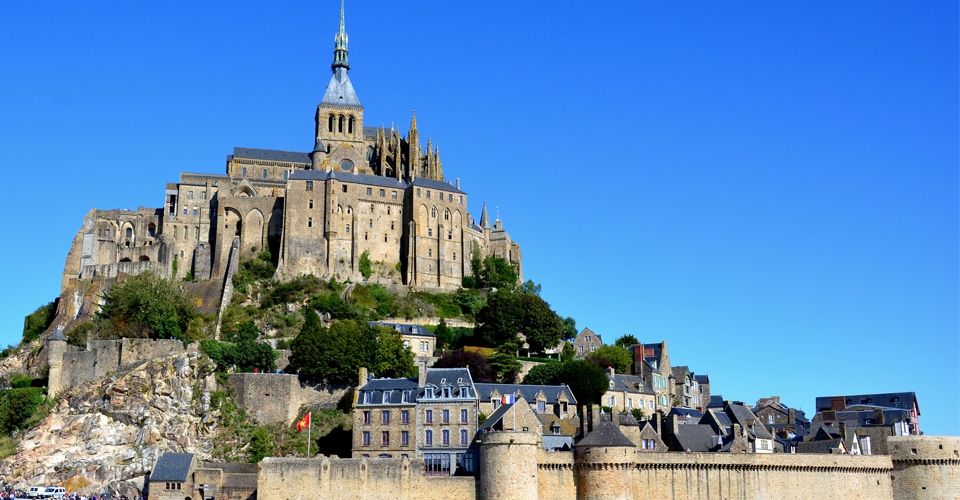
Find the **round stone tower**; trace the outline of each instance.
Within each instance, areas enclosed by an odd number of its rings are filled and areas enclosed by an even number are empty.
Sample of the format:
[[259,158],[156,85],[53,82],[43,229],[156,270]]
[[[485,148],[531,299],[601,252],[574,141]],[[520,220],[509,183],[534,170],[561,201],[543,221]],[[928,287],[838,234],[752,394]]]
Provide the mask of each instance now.
[[478,486],[479,495],[477,500],[536,500],[538,496],[537,461],[537,451],[539,444],[539,436],[532,432],[490,432],[480,435],[480,472]]
[[960,437],[948,436],[892,436],[887,438],[887,447],[893,463],[893,470],[890,474],[894,498],[900,500],[935,498],[960,498]]
[[48,364],[49,368],[48,377],[48,395],[52,398],[56,397],[63,388],[61,383],[63,356],[66,350],[67,340],[63,334],[61,328],[58,327],[52,335],[47,339],[46,346]]
[[603,419],[595,429],[576,444],[578,479],[577,498],[584,500],[597,500],[634,499],[633,484],[636,467],[635,445],[618,430],[611,420]]

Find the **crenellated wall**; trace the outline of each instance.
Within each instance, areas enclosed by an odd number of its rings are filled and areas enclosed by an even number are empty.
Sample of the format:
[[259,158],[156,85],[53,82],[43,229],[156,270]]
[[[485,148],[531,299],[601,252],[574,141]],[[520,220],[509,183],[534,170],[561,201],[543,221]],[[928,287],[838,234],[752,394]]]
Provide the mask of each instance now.
[[236,373],[229,375],[229,382],[234,391],[234,398],[238,405],[260,424],[283,423],[288,424],[297,419],[302,400],[301,395],[301,389],[298,376],[294,374],[256,373]]
[[[889,439],[892,455],[754,454],[705,453],[634,453],[628,468],[624,467],[627,448],[613,448],[612,463],[605,464],[600,452],[577,461],[572,452],[544,452],[522,433],[499,433],[482,437],[480,477],[426,477],[421,459],[353,459],[319,458],[315,459],[269,458],[261,462],[258,500],[303,500],[388,498],[392,500],[419,499],[431,497],[486,500],[495,498],[506,500],[603,498],[723,499],[736,500],[834,498],[865,500],[960,499],[960,438],[915,436]],[[530,470],[529,459],[535,455],[536,472]],[[595,475],[584,482],[584,470]]]

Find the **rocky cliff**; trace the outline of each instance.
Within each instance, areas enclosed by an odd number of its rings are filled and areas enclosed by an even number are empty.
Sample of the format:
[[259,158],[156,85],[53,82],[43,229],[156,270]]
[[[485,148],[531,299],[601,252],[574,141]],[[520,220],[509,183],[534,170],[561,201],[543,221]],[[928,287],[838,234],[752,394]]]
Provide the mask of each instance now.
[[70,390],[59,397],[49,415],[39,424],[21,433],[15,454],[0,462],[0,473],[7,483],[24,489],[34,485],[60,484],[71,490],[89,493],[111,491],[131,497],[141,490],[146,476],[159,456],[167,451],[197,453],[199,460],[211,460],[209,438],[217,429],[217,410],[210,407],[211,393],[217,389],[212,363],[195,353],[185,353],[149,361]]

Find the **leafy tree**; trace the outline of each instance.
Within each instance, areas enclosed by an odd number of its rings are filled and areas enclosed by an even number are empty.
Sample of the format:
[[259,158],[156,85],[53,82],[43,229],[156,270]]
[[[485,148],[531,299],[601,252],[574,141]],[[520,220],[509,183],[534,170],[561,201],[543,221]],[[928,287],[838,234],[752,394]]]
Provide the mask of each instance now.
[[541,293],[541,289],[542,289],[541,285],[536,283],[531,280],[527,280],[527,281],[523,283],[521,290],[525,293],[530,293],[539,296]]
[[499,257],[488,257],[484,259],[479,274],[475,276],[477,284],[480,288],[514,289],[517,285],[518,273],[516,266]]
[[56,315],[56,311],[55,300],[38,308],[32,313],[25,317],[22,339],[24,343],[31,342],[38,339],[43,332],[51,325]]
[[561,378],[562,363],[558,362],[549,362],[534,366],[525,376],[522,383],[529,385],[559,385],[561,382]]
[[328,313],[332,319],[353,319],[359,316],[357,312],[353,307],[342,300],[337,292],[331,290],[314,296],[309,305],[321,313]]
[[634,417],[638,422],[642,422],[645,418],[645,415],[642,409],[638,408],[633,408],[632,407],[631,412]]
[[263,426],[257,426],[251,437],[249,450],[251,463],[258,463],[273,451],[273,439],[267,427]]
[[573,393],[579,405],[590,405],[600,403],[603,394],[608,390],[609,384],[606,373],[603,368],[594,363],[579,358],[563,362],[560,376],[562,383],[566,384]]
[[576,354],[573,343],[568,340],[565,340],[563,348],[560,354],[560,361],[566,361],[574,358]]
[[172,338],[185,340],[189,322],[196,314],[195,308],[174,282],[166,280],[151,271],[139,275],[127,277],[113,286],[105,296],[105,303],[100,312],[100,316],[109,320],[120,336],[127,337]]
[[564,339],[573,339],[577,336],[578,332],[575,319],[571,317],[567,317],[562,320],[563,322],[563,327],[564,331],[563,336]]
[[442,349],[447,348],[451,346],[453,342],[453,334],[452,329],[448,328],[444,318],[441,317],[439,322],[433,333],[436,337],[437,341],[437,348]]
[[626,334],[616,339],[615,344],[618,347],[629,350],[631,346],[639,344],[639,340],[635,336],[631,334]]
[[434,368],[453,368],[464,367],[468,368],[474,383],[492,383],[496,382],[496,375],[485,356],[477,352],[461,350],[445,352],[433,365]]
[[507,353],[495,353],[487,358],[488,363],[494,372],[497,383],[512,384],[516,383],[520,371],[522,366],[515,356]]
[[478,324],[476,331],[488,346],[516,346],[518,333],[523,333],[529,346],[532,351],[539,352],[558,343],[563,333],[561,320],[545,301],[535,294],[513,293],[499,291],[488,296],[487,305],[478,312],[477,317]]
[[392,377],[412,376],[414,372],[412,353],[404,347],[399,333],[389,328],[381,328],[354,320],[336,321],[328,328],[322,326],[314,311],[307,311],[307,319],[301,331],[291,344],[290,370],[297,370],[303,380],[341,384],[355,382],[358,370],[363,365],[379,376]]
[[626,373],[629,369],[632,362],[632,357],[628,351],[616,346],[602,345],[594,351],[587,355],[586,359],[602,367],[613,367],[617,373]]
[[453,295],[453,301],[460,309],[461,314],[470,317],[475,317],[477,313],[484,305],[484,298],[476,291],[470,291],[464,288],[459,288]]
[[370,255],[368,250],[365,250],[361,253],[358,264],[358,268],[361,274],[365,280],[369,279],[372,274],[372,263],[370,259]]

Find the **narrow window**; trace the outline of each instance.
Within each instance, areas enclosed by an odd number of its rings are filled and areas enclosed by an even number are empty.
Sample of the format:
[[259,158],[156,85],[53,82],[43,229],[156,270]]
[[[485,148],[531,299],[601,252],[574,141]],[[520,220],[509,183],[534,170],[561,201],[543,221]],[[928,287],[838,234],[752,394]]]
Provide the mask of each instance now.
[[428,228],[428,237],[432,237],[432,228]]
[[354,126],[355,120],[354,116],[350,116],[349,118],[348,125],[348,133],[352,134],[354,131]]
[[425,421],[428,425],[433,423],[433,410],[429,409],[425,410]]
[[346,224],[345,227],[345,231],[346,233],[350,233],[350,224]]
[[379,191],[379,195],[381,198],[385,197],[385,191],[384,189],[380,189]]
[[262,177],[263,179],[267,179],[268,177],[268,173],[267,169],[263,169],[262,172]]
[[245,177],[247,176],[247,168],[245,167],[243,167],[241,173],[242,171],[242,176]]
[[467,423],[468,417],[468,410],[466,409],[461,409],[460,416],[460,423]]
[[192,190],[191,189],[188,193],[188,199],[194,199],[194,191]]
[[348,187],[347,185],[343,185],[342,188],[342,192],[346,193],[347,191],[348,193]]
[[370,432],[368,431],[363,431],[362,436],[362,446],[366,447],[370,446]]
[[442,423],[449,423],[450,421],[450,412],[448,409],[444,409],[443,411],[442,409]]
[[426,198],[431,198],[431,192],[430,190],[426,190]]
[[428,429],[429,430],[425,430],[425,445],[429,446],[433,444],[433,431]]
[[443,430],[442,431],[442,444],[446,446],[450,444],[450,431],[446,429],[445,429]]
[[451,260],[456,261],[456,252],[453,252],[452,255],[453,259]]
[[367,189],[366,187],[366,194],[369,196],[373,195],[372,194],[372,188],[368,187]]
[[344,116],[340,115],[338,119],[338,132],[342,133],[343,132],[344,124]]
[[391,221],[390,225],[390,229],[393,230],[394,230],[394,221]]
[[309,209],[313,209],[314,207],[314,200],[312,199],[310,199],[308,203],[308,207]]
[[391,411],[387,410],[382,412],[382,424],[386,425],[390,423],[390,412]]
[[436,218],[437,216],[437,210],[435,207],[431,209],[431,218]]
[[372,228],[373,226],[373,220],[371,219],[369,219],[369,227]]
[[371,419],[370,415],[370,411],[364,411],[363,414],[363,424],[366,425],[370,425]]
[[409,431],[401,431],[401,446],[409,446]]
[[389,431],[382,431],[382,446],[385,447],[389,446]]
[[334,126],[334,115],[331,114],[328,118],[328,132],[333,132]]
[[384,234],[384,242],[388,242],[388,235],[386,234]]
[[421,194],[420,188],[417,188],[416,191],[416,195],[418,198],[422,195]]
[[428,249],[428,257],[432,257],[432,249]]
[[307,223],[307,227],[310,228],[312,227],[312,218],[308,218]]
[[364,240],[368,240],[368,233],[366,232],[364,232]]
[[409,410],[402,410],[401,413],[401,423],[404,424],[409,424]]
[[461,429],[460,432],[460,444],[461,446],[465,446],[467,445],[468,437],[468,431],[465,429]]
[[398,197],[398,192],[395,190],[391,192],[391,198],[393,199],[397,199]]

